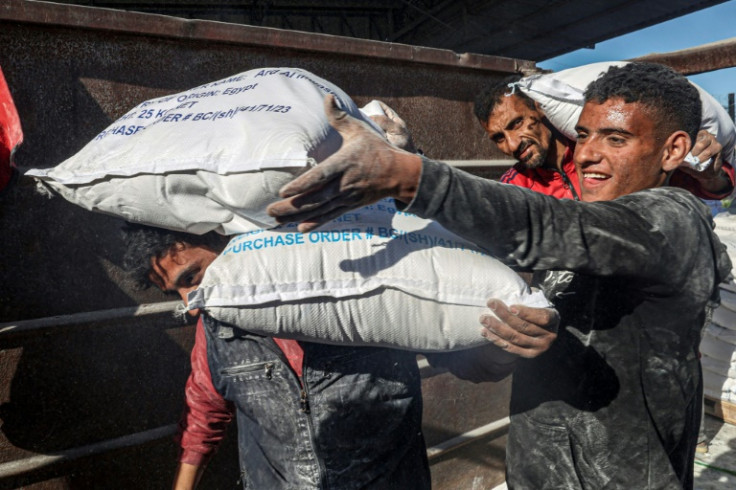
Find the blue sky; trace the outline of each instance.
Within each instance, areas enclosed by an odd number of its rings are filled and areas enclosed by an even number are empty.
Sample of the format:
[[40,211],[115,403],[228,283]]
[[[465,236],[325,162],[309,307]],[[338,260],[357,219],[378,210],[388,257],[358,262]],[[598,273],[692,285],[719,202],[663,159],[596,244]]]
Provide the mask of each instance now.
[[[736,37],[736,0],[730,0],[721,4],[705,9],[644,29],[597,44],[595,49],[584,49],[536,63],[539,67],[556,71],[593,62],[602,61],[622,60],[656,52],[669,52]],[[736,67],[687,77],[710,93],[723,104],[727,104],[727,94],[736,92]]]

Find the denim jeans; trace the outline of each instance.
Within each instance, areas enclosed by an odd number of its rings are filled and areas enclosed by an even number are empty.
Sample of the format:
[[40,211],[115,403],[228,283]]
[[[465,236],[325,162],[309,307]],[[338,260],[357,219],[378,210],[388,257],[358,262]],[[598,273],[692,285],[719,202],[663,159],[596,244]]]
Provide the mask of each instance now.
[[419,374],[414,354],[396,350],[301,343],[304,351],[303,376],[298,378],[274,341],[221,323],[205,316],[204,323],[207,340],[208,359],[214,385],[219,392],[236,405],[241,469],[244,488],[267,489],[337,489],[380,488],[425,489],[430,487],[429,472],[421,426],[422,405]]

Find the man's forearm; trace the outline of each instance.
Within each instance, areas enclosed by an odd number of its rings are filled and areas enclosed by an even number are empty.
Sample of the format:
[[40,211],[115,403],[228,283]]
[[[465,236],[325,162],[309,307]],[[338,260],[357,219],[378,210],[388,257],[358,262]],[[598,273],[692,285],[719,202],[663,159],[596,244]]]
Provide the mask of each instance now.
[[[681,230],[706,225],[700,218],[700,202],[684,193],[678,196],[675,190],[654,189],[632,194],[609,202],[583,203],[570,200],[560,200],[524,189],[480,178],[441,163],[425,159],[417,194],[406,211],[438,222],[454,233],[481,246],[498,258],[527,270],[568,270],[585,274],[628,277],[658,284],[680,281],[679,270],[671,266],[686,253],[697,248],[695,232],[682,236]],[[696,205],[699,212],[693,212]]]
[[177,470],[172,487],[172,490],[194,490],[197,486],[200,480],[204,470],[204,466],[200,465],[194,465],[186,463],[180,463],[177,468]]

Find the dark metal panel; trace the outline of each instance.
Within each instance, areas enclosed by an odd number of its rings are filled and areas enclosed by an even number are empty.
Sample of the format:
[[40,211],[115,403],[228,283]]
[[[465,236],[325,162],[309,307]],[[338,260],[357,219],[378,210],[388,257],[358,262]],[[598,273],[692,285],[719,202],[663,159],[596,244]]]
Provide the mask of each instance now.
[[450,66],[456,68],[464,67],[507,72],[533,71],[536,67],[532,62],[478,54],[462,55],[446,50],[309,33],[194,20],[186,21],[172,17],[130,12],[123,14],[118,11],[22,0],[7,0],[0,8],[0,19],[51,26],[62,26],[169,38],[230,43],[247,46],[279,47],[300,51],[358,56],[396,61],[407,61]]
[[541,60],[581,48],[698,10],[721,3],[726,0],[525,0],[438,0],[337,2],[333,0],[275,0],[263,1],[221,0],[213,2],[202,0],[187,0],[183,2],[168,0],[64,0],[70,3],[132,9],[191,18],[201,18],[268,27],[324,33],[447,49],[457,52],[472,52],[535,60]]

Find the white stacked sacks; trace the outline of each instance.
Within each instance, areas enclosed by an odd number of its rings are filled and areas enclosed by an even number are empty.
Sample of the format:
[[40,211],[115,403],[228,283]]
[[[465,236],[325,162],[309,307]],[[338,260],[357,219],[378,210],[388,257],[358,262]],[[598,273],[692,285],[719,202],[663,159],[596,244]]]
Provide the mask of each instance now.
[[210,265],[198,290],[190,297],[191,305],[234,325],[263,335],[361,345],[379,345],[424,351],[468,348],[487,342],[480,335],[479,316],[488,311],[485,301],[493,296],[509,304],[549,305],[541,292],[532,292],[512,270],[437,224],[396,210],[390,200],[352,212],[314,232],[300,235],[293,227],[278,227],[265,212],[266,205],[278,199],[278,189],[291,178],[328,157],[340,147],[342,137],[328,124],[323,108],[324,95],[333,94],[343,110],[371,125],[347,94],[333,84],[301,69],[267,68],[245,72],[174,95],[143,102],[119,119],[71,158],[52,169],[27,172],[43,185],[82,207],[150,225],[201,234],[212,230],[235,236],[223,254]]
[[[713,399],[736,404],[736,283],[732,279],[720,285],[721,304],[713,313],[712,321],[705,328],[700,348],[704,382],[704,391],[706,396]],[[715,216],[716,232],[720,239],[726,246],[732,263],[736,265],[736,215],[727,209]]]

